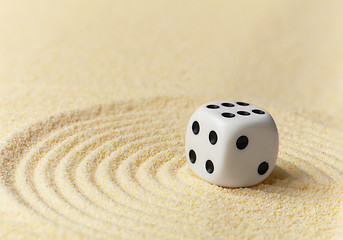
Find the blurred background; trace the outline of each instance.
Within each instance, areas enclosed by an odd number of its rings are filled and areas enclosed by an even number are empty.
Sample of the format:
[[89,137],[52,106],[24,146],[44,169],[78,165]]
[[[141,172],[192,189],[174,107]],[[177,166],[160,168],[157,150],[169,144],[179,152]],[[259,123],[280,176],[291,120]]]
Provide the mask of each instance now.
[[318,113],[318,117],[327,117],[332,124],[340,125],[342,119],[343,65],[343,4],[339,1],[210,1],[158,1],[154,0],[138,1],[81,1],[1,0],[0,5],[0,102],[1,126],[0,137],[30,121],[58,112],[119,99],[161,95],[192,95],[249,101],[261,104],[267,102],[290,108],[304,109]]

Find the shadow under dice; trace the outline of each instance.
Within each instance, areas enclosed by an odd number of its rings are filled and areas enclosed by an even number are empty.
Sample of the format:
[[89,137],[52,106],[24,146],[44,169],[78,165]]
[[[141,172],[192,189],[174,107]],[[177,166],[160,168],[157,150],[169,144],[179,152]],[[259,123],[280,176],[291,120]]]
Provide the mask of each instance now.
[[265,110],[250,103],[229,101],[215,101],[200,106],[193,114],[190,119],[187,127],[185,145],[187,158],[191,168],[199,177],[211,183],[222,186],[229,187],[245,187],[254,185],[259,183],[269,176],[275,165],[278,153],[278,131],[272,116]]

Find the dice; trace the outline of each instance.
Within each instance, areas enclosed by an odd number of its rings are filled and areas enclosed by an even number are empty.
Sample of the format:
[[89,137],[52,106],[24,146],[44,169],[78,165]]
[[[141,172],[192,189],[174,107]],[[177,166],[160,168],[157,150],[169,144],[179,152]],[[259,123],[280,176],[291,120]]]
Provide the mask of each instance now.
[[201,178],[209,182],[220,186],[229,187],[246,187],[258,184],[268,177],[274,168],[278,153],[278,149],[279,141],[277,127],[271,115],[265,110],[255,105],[246,102],[228,101],[214,101],[201,106],[194,112],[189,121],[186,132],[185,145],[186,153],[189,164],[192,170]]

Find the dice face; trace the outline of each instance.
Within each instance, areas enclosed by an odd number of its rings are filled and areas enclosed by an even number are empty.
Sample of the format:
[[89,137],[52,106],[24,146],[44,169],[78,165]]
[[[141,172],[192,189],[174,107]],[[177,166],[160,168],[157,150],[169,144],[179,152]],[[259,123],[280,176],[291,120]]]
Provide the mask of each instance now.
[[277,128],[273,119],[267,111],[250,103],[230,101],[215,101],[203,105],[198,108],[191,117],[187,126],[186,135],[185,146],[187,158],[191,168],[200,178],[217,185],[228,187],[245,187],[254,185],[259,183],[269,176],[273,169],[277,158],[279,141]]

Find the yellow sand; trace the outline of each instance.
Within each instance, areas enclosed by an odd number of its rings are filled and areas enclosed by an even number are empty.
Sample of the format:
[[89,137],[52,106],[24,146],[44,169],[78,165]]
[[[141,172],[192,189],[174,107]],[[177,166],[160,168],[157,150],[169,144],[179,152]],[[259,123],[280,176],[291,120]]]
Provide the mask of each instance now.
[[[0,239],[273,239],[343,239],[343,233],[343,123],[343,13],[343,4],[339,1],[151,1],[44,1],[40,0],[0,2]],[[204,102],[219,99],[234,99],[252,102],[265,108],[274,116],[280,132],[280,151],[276,169],[263,183],[250,188],[222,188],[203,181],[194,175],[187,166],[184,150],[184,135],[187,122],[193,111]]]

